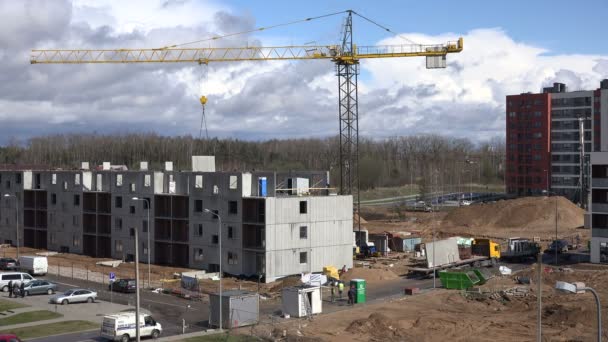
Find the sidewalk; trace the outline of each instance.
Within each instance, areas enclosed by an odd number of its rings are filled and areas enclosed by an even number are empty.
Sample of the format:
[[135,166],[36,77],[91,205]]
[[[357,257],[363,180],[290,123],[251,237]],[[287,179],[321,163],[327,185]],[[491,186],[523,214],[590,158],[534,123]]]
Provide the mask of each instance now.
[[213,330],[183,334],[164,337],[158,339],[155,341],[181,341],[189,338],[202,336],[218,334],[221,332],[218,330],[213,329]]

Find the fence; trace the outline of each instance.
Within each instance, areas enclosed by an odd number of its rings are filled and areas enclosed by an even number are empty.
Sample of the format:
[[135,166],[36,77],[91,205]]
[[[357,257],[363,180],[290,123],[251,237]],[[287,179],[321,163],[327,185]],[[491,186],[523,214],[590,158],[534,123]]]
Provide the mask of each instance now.
[[[61,262],[54,264],[49,261],[47,274],[53,275],[95,283],[102,285],[109,285],[110,273],[114,273],[116,279],[135,279],[135,274],[134,270],[127,270],[116,268],[109,268],[103,271],[95,271],[88,268],[89,267],[82,268],[82,265],[71,263],[61,263]],[[154,274],[150,283],[148,281],[147,269],[145,265],[140,267],[140,287],[155,288],[163,288],[166,283],[161,280],[168,278],[164,276],[159,280],[154,278],[158,278],[158,274]]]

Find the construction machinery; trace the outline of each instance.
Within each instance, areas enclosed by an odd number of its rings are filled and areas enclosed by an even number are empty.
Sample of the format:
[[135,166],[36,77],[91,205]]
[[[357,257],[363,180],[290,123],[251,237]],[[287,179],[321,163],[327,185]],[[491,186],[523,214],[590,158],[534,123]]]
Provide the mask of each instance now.
[[488,267],[496,265],[501,256],[501,249],[499,244],[492,240],[488,239],[472,239],[471,246],[471,253],[465,256],[459,249],[458,238],[451,238],[444,240],[439,240],[434,242],[422,244],[426,259],[425,267],[413,267],[409,269],[411,274],[428,275],[438,271],[455,268],[472,266],[477,268],[482,267]]
[[524,259],[534,258],[540,253],[541,249],[540,245],[536,242],[525,238],[514,237],[516,238],[509,238],[507,242],[507,250],[501,254],[502,259],[509,261],[514,261],[516,262],[526,260]]
[[[385,31],[401,37],[390,29],[352,10],[342,12],[334,13],[251,30],[203,39],[198,41],[156,48],[79,49],[35,49],[31,51],[31,64],[73,64],[96,63],[191,63],[205,64],[220,62],[291,60],[329,60],[335,64],[339,88],[338,106],[339,110],[339,136],[340,194],[353,194],[354,208],[358,215],[360,205],[358,167],[359,163],[359,137],[358,88],[359,62],[363,59],[371,59],[405,57],[426,57],[426,69],[446,68],[446,54],[462,52],[463,48],[463,38],[442,44],[432,44],[428,45],[411,43],[401,45],[359,46],[353,42],[353,14],[377,26]],[[206,42],[298,23],[306,22],[339,14],[346,14],[344,22],[341,43],[336,45],[312,45],[264,47],[258,46],[228,47],[185,48],[181,46],[197,43]],[[200,101],[204,108],[208,98],[201,96]]]

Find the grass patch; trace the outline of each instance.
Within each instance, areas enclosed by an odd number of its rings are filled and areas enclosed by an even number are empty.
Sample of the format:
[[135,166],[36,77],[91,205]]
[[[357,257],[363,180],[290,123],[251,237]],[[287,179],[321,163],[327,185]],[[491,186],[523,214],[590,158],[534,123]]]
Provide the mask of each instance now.
[[18,324],[26,323],[45,320],[53,319],[62,317],[64,315],[46,310],[41,310],[39,311],[32,311],[20,313],[4,318],[0,318],[0,326],[4,326]]
[[12,301],[4,300],[0,300],[0,312],[4,312],[5,311],[19,308],[28,307],[28,305],[23,304],[14,302]]
[[369,200],[373,200],[385,198],[413,195],[418,193],[418,185],[405,185],[407,186],[395,187],[380,187],[363,191],[361,191],[360,195],[362,201]]
[[78,332],[81,331],[95,329],[99,329],[100,325],[92,322],[79,320],[69,321],[36,325],[27,327],[4,330],[0,331],[0,334],[16,334],[21,340],[43,337],[51,335],[55,335]]
[[261,341],[261,339],[254,337],[246,335],[237,335],[231,334],[229,335],[225,333],[220,334],[214,334],[195,337],[190,338],[183,340],[186,342],[246,342]]

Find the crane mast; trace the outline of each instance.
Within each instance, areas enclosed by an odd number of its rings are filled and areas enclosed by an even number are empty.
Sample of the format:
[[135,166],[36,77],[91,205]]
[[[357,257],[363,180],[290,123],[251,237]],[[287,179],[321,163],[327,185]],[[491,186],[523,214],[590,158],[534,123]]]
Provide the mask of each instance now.
[[[340,148],[339,152],[340,172],[340,194],[349,194],[354,196],[354,209],[359,216],[360,205],[359,184],[359,139],[358,100],[358,92],[357,88],[359,69],[359,60],[354,58],[352,59],[340,59],[336,60],[336,74],[338,78],[339,96],[339,144]],[[343,56],[353,56],[354,48],[353,49],[352,22],[352,11],[349,11],[344,23],[341,49]],[[360,231],[360,218],[357,224]]]

